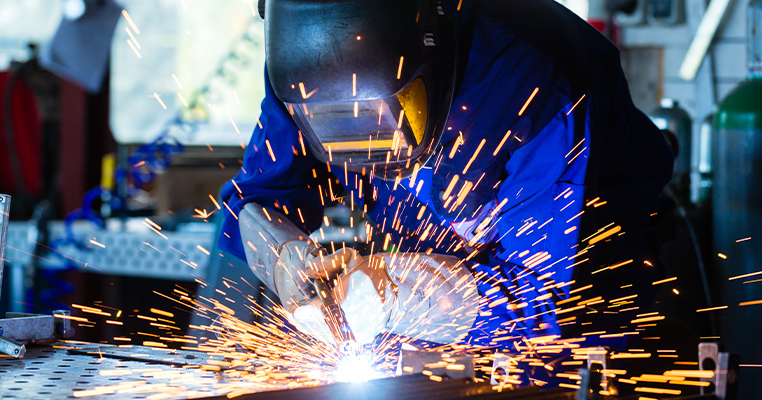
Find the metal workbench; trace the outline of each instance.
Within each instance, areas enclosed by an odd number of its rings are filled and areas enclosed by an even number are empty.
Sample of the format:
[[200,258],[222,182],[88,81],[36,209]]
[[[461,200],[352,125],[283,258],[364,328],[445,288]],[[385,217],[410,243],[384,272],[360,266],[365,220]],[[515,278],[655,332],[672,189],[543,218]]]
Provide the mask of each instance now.
[[[497,392],[489,383],[476,383],[467,379],[446,379],[441,382],[435,382],[420,374],[374,380],[362,383],[338,383],[322,386],[290,389],[287,383],[270,383],[263,385],[236,380],[235,375],[206,370],[202,366],[215,365],[214,359],[223,360],[218,356],[192,351],[163,349],[141,346],[122,347],[86,343],[74,344],[60,342],[53,346],[38,346],[29,348],[24,359],[0,358],[0,399],[184,399],[188,398],[227,399],[227,394],[236,395],[238,399],[255,400],[277,399],[281,400],[378,399],[402,399],[419,400],[433,398],[444,400],[465,398],[475,399],[571,400],[588,399],[572,391],[565,391],[560,388],[541,390],[535,386]],[[680,399],[716,399],[713,395],[684,397]],[[612,397],[599,396],[599,400],[616,400]],[[637,399],[639,396],[620,399]]]
[[[200,352],[160,349],[138,346],[127,348],[104,345],[85,344],[72,349],[48,346],[30,348],[23,359],[0,358],[0,399],[73,399],[77,398],[98,399],[181,399],[190,398],[223,399],[231,389],[222,384],[232,382],[227,374],[199,369],[215,357]],[[540,392],[537,388],[525,388],[501,394],[493,390],[489,384],[477,384],[462,379],[434,382],[421,374],[370,381],[359,384],[336,384],[282,391],[289,386],[283,384],[280,388],[274,385],[258,387],[254,384],[246,385],[246,392],[261,389],[261,393],[248,393],[238,398],[245,399],[325,399],[352,398],[375,399],[424,399],[434,395],[440,400],[456,398],[520,398],[528,400],[574,400],[576,394],[558,389]],[[99,394],[97,390],[104,387],[112,388]]]

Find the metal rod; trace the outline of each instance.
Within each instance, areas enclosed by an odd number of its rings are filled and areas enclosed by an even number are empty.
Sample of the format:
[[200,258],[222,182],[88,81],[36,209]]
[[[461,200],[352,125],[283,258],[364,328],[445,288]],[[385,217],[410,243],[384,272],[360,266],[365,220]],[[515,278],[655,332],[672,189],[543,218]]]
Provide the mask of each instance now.
[[7,235],[10,207],[11,197],[10,195],[0,194],[0,270],[0,296],[2,293],[3,271],[5,263],[5,252],[7,239]]

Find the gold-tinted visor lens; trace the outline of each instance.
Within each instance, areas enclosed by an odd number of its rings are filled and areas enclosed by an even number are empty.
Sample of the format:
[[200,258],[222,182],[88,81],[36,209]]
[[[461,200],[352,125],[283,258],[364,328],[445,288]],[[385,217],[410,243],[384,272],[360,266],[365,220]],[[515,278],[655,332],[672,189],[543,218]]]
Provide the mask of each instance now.
[[308,132],[312,138],[317,139],[325,152],[391,151],[396,152],[420,145],[423,139],[427,120],[427,97],[424,82],[419,78],[410,84],[395,96],[378,100],[346,102],[301,104],[288,104],[289,109],[297,117],[300,127]]

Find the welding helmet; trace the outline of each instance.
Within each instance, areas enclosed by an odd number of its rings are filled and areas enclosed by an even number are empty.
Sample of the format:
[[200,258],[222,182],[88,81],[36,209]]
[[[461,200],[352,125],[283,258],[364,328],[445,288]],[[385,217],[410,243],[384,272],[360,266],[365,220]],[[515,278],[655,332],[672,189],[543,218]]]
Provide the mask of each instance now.
[[387,180],[409,176],[413,170],[425,164],[436,150],[443,133],[451,105],[454,90],[457,47],[454,19],[446,14],[442,0],[259,0],[260,11],[265,21],[265,39],[268,75],[275,94],[283,102],[308,143],[312,153],[319,160],[357,172],[366,172]]

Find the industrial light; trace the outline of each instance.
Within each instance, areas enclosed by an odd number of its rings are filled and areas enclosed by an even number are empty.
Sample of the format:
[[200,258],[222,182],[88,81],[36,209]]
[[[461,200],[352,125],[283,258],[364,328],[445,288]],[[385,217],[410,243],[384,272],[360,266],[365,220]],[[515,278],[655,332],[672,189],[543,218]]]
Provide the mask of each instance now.
[[690,81],[694,79],[707,52],[710,46],[719,25],[728,7],[730,0],[711,0],[699,25],[696,33],[679,71],[679,76],[686,81]]

